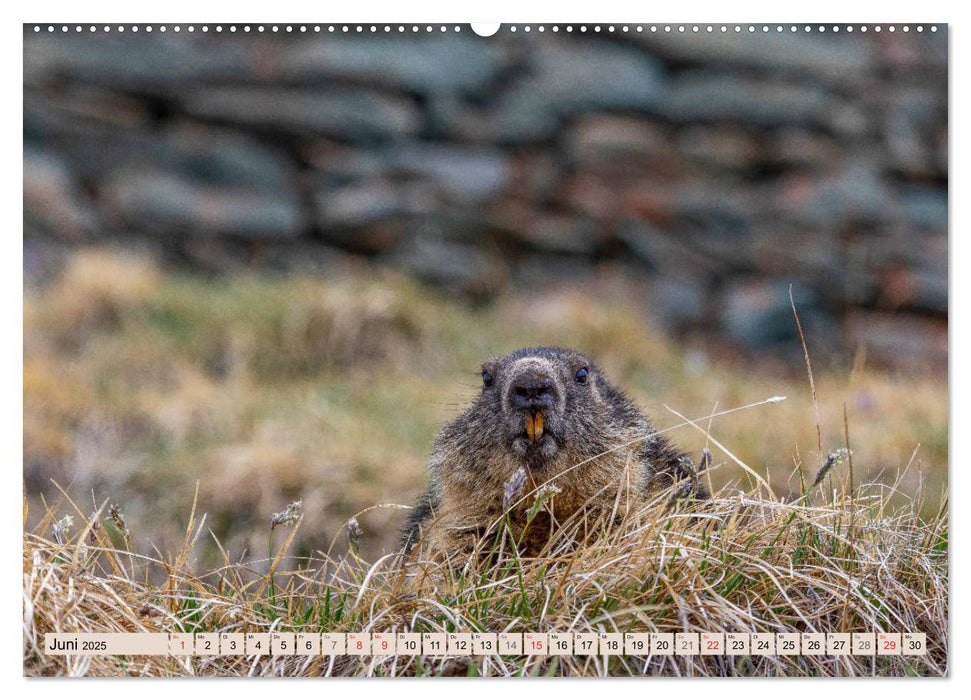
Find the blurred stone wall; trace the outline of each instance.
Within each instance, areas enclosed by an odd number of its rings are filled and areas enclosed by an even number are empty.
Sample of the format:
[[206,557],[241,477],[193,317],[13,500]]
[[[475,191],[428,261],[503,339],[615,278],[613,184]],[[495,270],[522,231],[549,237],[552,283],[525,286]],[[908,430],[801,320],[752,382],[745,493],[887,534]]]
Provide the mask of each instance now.
[[947,347],[948,30],[918,32],[704,34],[502,32],[486,40],[469,31],[396,35],[138,33],[35,34],[31,25],[24,33],[24,190],[26,279],[41,279],[59,250],[85,241],[148,241],[177,259],[210,271],[246,265],[327,271],[351,254],[400,268],[478,303],[508,289],[567,282],[609,268],[640,286],[645,310],[676,335],[708,338],[709,346],[759,353],[794,347],[789,285],[817,347],[845,361],[864,346],[869,360],[903,368],[945,367]]

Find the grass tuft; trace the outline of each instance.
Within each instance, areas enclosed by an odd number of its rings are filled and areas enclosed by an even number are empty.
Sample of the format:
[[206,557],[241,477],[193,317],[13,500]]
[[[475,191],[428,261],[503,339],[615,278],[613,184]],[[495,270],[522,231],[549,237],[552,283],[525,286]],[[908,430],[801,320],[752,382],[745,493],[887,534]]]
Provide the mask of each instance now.
[[[26,675],[155,676],[409,676],[413,675],[556,676],[652,675],[686,676],[939,676],[947,673],[947,504],[929,521],[919,514],[927,509],[919,501],[889,510],[887,487],[868,483],[849,496],[824,504],[783,502],[756,491],[721,490],[709,502],[670,509],[674,489],[618,525],[602,525],[600,538],[581,546],[571,540],[567,523],[539,558],[524,558],[488,537],[476,555],[387,555],[371,563],[356,555],[295,557],[286,554],[299,520],[285,543],[269,554],[274,563],[264,575],[261,562],[229,563],[207,573],[193,572],[190,562],[203,524],[190,519],[182,550],[169,557],[134,556],[131,570],[118,566],[118,560],[132,555],[109,546],[102,528],[60,529],[61,542],[41,531],[24,536],[24,666]],[[714,631],[775,632],[921,631],[927,633],[927,657],[699,657],[408,657],[51,657],[41,654],[44,632],[240,632],[269,630],[302,632],[503,631],[642,632]],[[166,572],[165,585],[151,584],[153,568]],[[61,522],[68,516],[47,512],[44,523]]]

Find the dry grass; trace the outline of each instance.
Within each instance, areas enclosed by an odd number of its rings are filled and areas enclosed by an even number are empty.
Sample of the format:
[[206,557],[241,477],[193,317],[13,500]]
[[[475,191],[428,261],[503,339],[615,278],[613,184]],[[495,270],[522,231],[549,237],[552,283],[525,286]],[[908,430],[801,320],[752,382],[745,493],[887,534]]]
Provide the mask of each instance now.
[[[811,505],[811,493],[799,503],[785,503],[760,492],[723,491],[693,511],[671,510],[666,494],[618,527],[603,528],[599,540],[579,547],[572,542],[566,522],[540,558],[519,559],[502,530],[481,542],[478,555],[448,562],[425,554],[407,561],[391,555],[372,563],[351,554],[332,558],[321,552],[304,561],[286,556],[294,531],[273,552],[271,574],[259,575],[266,564],[224,565],[205,574],[192,570],[193,551],[206,526],[190,517],[182,549],[172,557],[144,557],[111,547],[104,536],[110,518],[77,514],[77,526],[53,539],[36,532],[24,538],[24,661],[26,675],[156,676],[223,675],[347,676],[478,675],[862,676],[946,675],[947,671],[947,507],[941,502],[936,518],[921,520],[919,503],[889,511],[886,487],[867,485],[828,504]],[[360,631],[637,631],[853,632],[854,631],[926,631],[929,650],[927,657],[496,657],[433,658],[429,657],[46,657],[40,652],[45,632]],[[164,573],[162,585],[149,584],[151,568]],[[49,532],[56,514],[47,512],[40,528]]]
[[[762,365],[741,366],[665,339],[639,314],[637,293],[609,277],[527,298],[513,293],[474,311],[387,271],[359,270],[325,278],[242,275],[211,281],[165,271],[145,257],[91,249],[75,255],[62,275],[46,287],[24,289],[25,672],[31,675],[339,674],[583,674],[893,675],[945,673],[947,637],[947,377],[887,373],[868,367],[863,348],[851,368],[815,368],[815,407],[804,375]],[[448,570],[389,558],[404,510],[375,504],[410,504],[425,484],[424,466],[434,433],[474,395],[480,359],[536,343],[572,346],[587,351],[679,445],[696,455],[709,446],[717,463],[704,477],[717,495],[705,512],[670,514],[657,507],[590,547],[525,562],[505,557]],[[52,659],[36,653],[44,631],[261,630],[271,627],[292,630],[533,630],[926,631],[932,651],[928,658],[831,659],[826,657],[650,660],[630,658],[476,659],[466,664],[428,659],[310,661],[233,659]],[[268,531],[272,516],[296,499],[303,502],[303,519],[293,531]],[[852,463],[839,464],[810,489],[827,454],[852,444]],[[689,425],[680,416],[697,418],[747,404],[759,405]],[[354,516],[364,530],[351,549],[345,524]],[[68,514],[76,524],[57,541],[51,528]],[[107,502],[121,504],[124,528],[105,516]],[[782,403],[761,404],[775,394],[789,396]]]

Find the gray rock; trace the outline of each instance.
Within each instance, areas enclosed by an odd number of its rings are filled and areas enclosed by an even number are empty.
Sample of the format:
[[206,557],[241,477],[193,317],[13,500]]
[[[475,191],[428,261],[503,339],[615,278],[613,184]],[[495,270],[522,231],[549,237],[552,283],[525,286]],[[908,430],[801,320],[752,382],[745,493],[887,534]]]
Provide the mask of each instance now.
[[944,277],[948,266],[947,238],[942,235],[931,236],[915,232],[913,228],[905,225],[898,227],[888,228],[884,233],[855,236],[844,242],[844,254],[849,264],[869,271],[874,275],[881,275],[889,271],[923,271],[927,273]]
[[946,269],[930,272],[923,270],[912,271],[912,282],[914,290],[912,306],[916,309],[947,317],[948,311],[948,277]]
[[815,122],[827,107],[826,92],[817,86],[774,82],[740,77],[734,74],[700,71],[681,76],[668,87],[663,105],[664,112],[676,121],[735,121],[762,126],[774,126],[786,124]]
[[420,229],[400,242],[384,259],[390,264],[405,270],[423,280],[466,294],[479,295],[497,290],[503,281],[502,268],[486,253],[476,246],[444,239],[432,228],[424,230]]
[[66,88],[56,89],[24,89],[24,135],[26,140],[44,143],[56,141],[61,145],[69,145],[74,141],[90,138],[101,138],[130,133],[146,128],[150,121],[150,114],[146,105],[140,100],[94,87],[74,85]]
[[925,235],[916,236],[911,232],[900,231],[894,235],[868,238],[858,243],[854,252],[855,257],[861,261],[873,282],[873,296],[868,305],[884,309],[905,309],[922,311],[932,315],[945,316],[948,310],[948,263],[945,245],[935,245],[936,240]]
[[650,312],[655,316],[671,331],[680,332],[696,327],[704,321],[708,311],[707,281],[694,274],[673,274],[669,272],[660,275],[652,282],[649,303]]
[[775,130],[766,136],[766,157],[772,163],[788,170],[797,167],[820,169],[831,168],[833,163],[842,162],[846,157],[845,148],[839,141],[824,133],[804,127],[792,126]]
[[560,288],[592,282],[597,278],[597,269],[593,268],[582,258],[572,255],[545,253],[523,254],[511,263],[512,288],[522,290]]
[[715,32],[645,32],[632,35],[656,53],[670,59],[705,66],[733,66],[759,69],[767,72],[806,75],[839,83],[858,81],[867,76],[876,65],[876,53],[871,42],[864,37],[828,36],[814,32],[807,34],[803,32],[791,33],[786,23],[784,33],[778,33],[774,23],[767,34],[761,30],[763,25],[758,25],[756,33],[749,33],[747,25],[743,34],[734,33],[732,25],[728,32],[722,33],[719,25],[713,25]]
[[419,142],[409,142],[391,148],[384,156],[391,169],[405,175],[425,177],[433,181],[438,189],[452,198],[466,202],[476,202],[492,198],[508,186],[512,173],[508,160],[499,150]]
[[[101,213],[109,228],[123,228],[167,236],[188,234],[205,236],[224,235],[253,239],[296,236],[304,232],[306,224],[297,189],[295,165],[279,151],[234,131],[183,125],[152,132],[122,130],[113,136],[104,133],[77,140],[59,141],[66,160],[85,181],[97,186]],[[44,170],[31,167],[38,174]]]
[[761,221],[753,230],[752,265],[762,273],[782,277],[797,276],[802,279],[811,279],[821,298],[830,299],[844,293],[843,277],[845,265],[843,259],[845,254],[838,236],[818,231],[808,231],[798,226],[789,226],[772,218]]
[[[282,151],[232,128],[215,128],[184,122],[175,122],[164,127],[151,130],[143,126],[133,126],[102,121],[95,126],[76,128],[65,125],[65,130],[48,131],[37,140],[58,152],[83,179],[95,184],[112,177],[120,169],[144,169],[170,171],[182,177],[221,187],[244,187],[277,192],[295,189],[297,164]],[[65,114],[65,122],[70,121],[70,114]]]
[[318,209],[318,221],[324,228],[361,226],[397,215],[403,211],[404,205],[400,191],[387,181],[380,180],[351,185],[333,190],[319,192],[316,198]]
[[673,278],[700,276],[704,277],[718,275],[721,271],[718,259],[682,237],[647,224],[629,222],[618,228],[617,236],[634,257],[654,273],[663,274]]
[[384,148],[361,148],[322,141],[318,141],[303,150],[306,157],[318,173],[326,174],[327,185],[342,186],[365,180],[407,180],[428,182],[444,199],[466,204],[493,198],[510,184],[513,173],[509,159],[500,150],[469,146],[454,146],[440,143],[422,142],[407,142]]
[[249,254],[253,259],[253,263],[267,269],[288,273],[310,273],[327,276],[342,272],[347,272],[351,265],[365,266],[365,262],[355,256],[347,254],[333,247],[312,240],[283,241],[267,241],[261,245],[251,248]]
[[930,85],[918,86],[903,86],[890,91],[881,102],[882,128],[890,161],[894,167],[907,174],[922,177],[946,175],[946,166],[942,168],[934,151],[934,145],[939,135],[939,130],[947,124],[947,110],[946,91]]
[[762,139],[750,128],[725,125],[712,125],[710,126],[691,126],[679,131],[677,137],[677,145],[680,152],[696,163],[717,168],[744,170],[756,167],[763,158],[764,147]]
[[922,187],[910,186],[903,189],[899,196],[904,215],[911,224],[921,230],[939,233],[947,232],[948,224],[948,198],[946,190],[934,187]]
[[579,216],[567,216],[551,214],[543,210],[526,206],[514,200],[500,202],[490,211],[489,222],[509,234],[518,245],[530,250],[559,254],[572,254],[586,256],[594,254],[600,242],[597,233],[597,228],[593,221]]
[[342,144],[335,141],[318,139],[305,144],[301,151],[302,158],[313,168],[316,173],[324,175],[328,185],[341,186],[358,180],[376,179],[388,176],[390,169],[383,150],[363,146]]
[[629,116],[605,114],[581,116],[563,135],[564,151],[570,163],[578,167],[600,173],[611,173],[621,177],[672,169],[674,163],[680,160],[671,129],[663,125]]
[[226,39],[221,41],[210,37],[155,33],[121,34],[113,31],[109,34],[103,32],[60,35],[26,35],[24,41],[24,84],[32,86],[68,81],[106,86],[115,89],[153,95],[170,96],[181,93],[186,87],[203,82],[222,82],[239,80],[250,76],[257,47],[252,41]]
[[[789,284],[785,282],[771,282],[759,280],[748,280],[730,284],[723,292],[719,318],[723,331],[730,337],[752,348],[763,349],[786,344],[798,349],[799,340],[789,296]],[[832,332],[831,325],[823,312],[816,305],[817,295],[807,286],[797,283],[791,290],[804,332],[808,334]]]
[[241,134],[234,130],[183,125],[162,132],[157,151],[152,154],[152,162],[157,166],[195,180],[220,187],[236,187],[276,193],[292,192],[296,184],[296,163],[281,151],[258,140]]
[[867,127],[867,120],[860,108],[828,93],[819,86],[808,83],[798,83],[743,77],[731,73],[699,72],[681,76],[669,85],[658,108],[670,119],[680,122],[708,122],[727,121],[749,124],[761,127],[807,124],[823,126],[851,135],[860,135]]
[[816,230],[833,230],[852,223],[886,224],[896,219],[900,215],[896,196],[883,177],[876,169],[858,161],[836,176],[822,174],[812,180],[807,180],[800,186],[778,191],[775,205],[778,216],[784,220]]
[[378,179],[352,183],[342,187],[318,190],[315,196],[318,223],[327,238],[333,229],[352,228],[364,226],[389,219],[429,214],[437,210],[434,190],[420,184],[398,183],[383,179]]
[[91,202],[82,192],[75,176],[66,161],[51,153],[25,145],[23,153],[23,202],[25,223],[40,230],[67,240],[79,241],[97,232],[99,222]]
[[557,153],[549,149],[521,147],[515,150],[512,155],[512,179],[510,190],[519,197],[540,202],[547,202],[554,196],[561,176],[562,166],[557,157]]
[[534,249],[556,253],[565,253],[586,256],[592,256],[601,244],[598,228],[591,220],[579,217],[567,216],[546,215],[535,218],[526,226],[519,228],[519,234],[522,240]]
[[558,207],[563,207],[574,214],[584,216],[602,222],[611,221],[621,216],[625,209],[625,183],[618,183],[612,178],[604,177],[597,173],[580,170],[569,175],[565,175],[559,184],[554,201]]
[[672,202],[673,214],[675,221],[673,225],[685,235],[689,235],[693,245],[727,264],[745,267],[751,266],[752,250],[752,222],[758,214],[762,205],[755,192],[747,188],[741,183],[720,179],[716,185],[711,181],[702,181],[698,184],[678,190]]
[[146,170],[121,171],[103,186],[105,217],[128,229],[172,237],[191,235],[215,236],[220,235],[254,240],[297,237],[305,231],[306,222],[298,201],[292,196],[234,188],[220,188],[184,178],[172,173]]
[[118,169],[134,164],[149,166],[153,162],[156,154],[164,148],[157,135],[147,131],[118,129],[113,135],[108,131],[82,136],[61,135],[55,138],[46,138],[31,142],[41,147],[55,152],[67,162],[81,181],[96,184],[109,177]]
[[499,46],[466,33],[458,35],[432,36],[329,36],[322,40],[302,42],[281,58],[280,73],[286,80],[317,83],[321,80],[339,79],[424,94],[459,93],[470,95],[484,94],[491,89],[492,82],[507,62]]
[[184,107],[187,112],[197,117],[267,129],[300,136],[326,136],[348,141],[388,140],[416,134],[421,126],[420,114],[411,101],[364,89],[303,89],[236,87],[219,87],[193,91],[185,96]]
[[885,35],[883,41],[876,42],[876,47],[880,54],[882,67],[896,78],[910,79],[916,77],[924,77],[931,72],[938,72],[947,65],[948,55],[947,30],[946,25],[938,25],[938,32],[926,31],[922,33],[912,32],[904,34],[898,31],[895,36]]
[[74,258],[75,249],[71,243],[45,235],[40,235],[29,223],[25,223],[23,243],[23,282],[25,287],[29,286],[38,289],[48,285],[62,275],[64,269]]
[[541,140],[552,135],[563,117],[583,111],[624,110],[650,110],[656,108],[662,96],[662,70],[660,64],[649,55],[633,47],[606,43],[568,43],[549,37],[545,40],[537,36],[529,39],[528,67],[497,100],[489,113],[490,124],[479,123],[496,138],[507,141]]
[[896,210],[894,194],[882,177],[874,170],[861,163],[848,169],[838,177],[828,180],[819,190],[815,205],[816,210],[840,220],[850,219],[876,221],[886,221]]

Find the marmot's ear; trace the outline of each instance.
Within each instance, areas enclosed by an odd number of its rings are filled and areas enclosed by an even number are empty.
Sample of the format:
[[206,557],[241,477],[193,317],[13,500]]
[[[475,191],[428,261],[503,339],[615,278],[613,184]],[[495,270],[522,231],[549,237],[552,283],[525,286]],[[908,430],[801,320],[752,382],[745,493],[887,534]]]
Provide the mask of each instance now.
[[488,388],[493,385],[498,373],[498,363],[494,360],[489,359],[481,365],[481,375],[483,386]]

